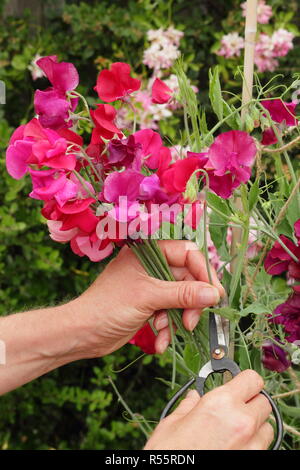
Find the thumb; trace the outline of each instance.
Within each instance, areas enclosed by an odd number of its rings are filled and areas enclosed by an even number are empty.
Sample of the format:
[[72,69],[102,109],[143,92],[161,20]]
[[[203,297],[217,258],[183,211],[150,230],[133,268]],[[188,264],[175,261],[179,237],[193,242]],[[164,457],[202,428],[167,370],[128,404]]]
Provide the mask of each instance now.
[[157,280],[154,284],[154,291],[151,292],[151,303],[154,310],[158,310],[172,308],[203,308],[217,304],[220,299],[220,295],[218,289],[204,282],[198,281],[165,281]]

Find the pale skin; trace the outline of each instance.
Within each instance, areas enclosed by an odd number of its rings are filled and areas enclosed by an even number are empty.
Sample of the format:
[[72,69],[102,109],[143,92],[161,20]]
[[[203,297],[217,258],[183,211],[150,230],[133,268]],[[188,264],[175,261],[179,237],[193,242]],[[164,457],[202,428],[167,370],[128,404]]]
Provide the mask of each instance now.
[[[155,345],[157,353],[163,353],[170,343],[170,335],[165,308],[183,308],[182,322],[186,329],[192,331],[198,323],[203,308],[217,304],[225,292],[212,269],[213,286],[210,285],[204,257],[192,242],[180,241],[160,241],[160,246],[166,257],[177,282],[160,281],[149,276],[129,248],[125,247],[81,296],[63,305],[15,314],[0,318],[0,339],[6,344],[6,365],[0,365],[0,395],[8,392],[62,365],[81,359],[105,356],[120,348],[154,315],[154,324],[158,332]],[[144,449],[267,449],[273,438],[272,426],[266,422],[271,412],[269,402],[259,393],[263,387],[263,381],[255,371],[244,371],[227,384],[208,393],[201,400],[196,391],[191,391],[176,409],[158,425]]]

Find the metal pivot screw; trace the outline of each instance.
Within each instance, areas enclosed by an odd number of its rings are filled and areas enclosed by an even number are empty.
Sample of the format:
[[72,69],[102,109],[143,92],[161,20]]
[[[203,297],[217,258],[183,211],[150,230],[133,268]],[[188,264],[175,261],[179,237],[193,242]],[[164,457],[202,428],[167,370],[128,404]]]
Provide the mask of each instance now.
[[217,348],[213,351],[212,356],[215,360],[221,359],[225,356],[225,352],[224,349],[220,348]]

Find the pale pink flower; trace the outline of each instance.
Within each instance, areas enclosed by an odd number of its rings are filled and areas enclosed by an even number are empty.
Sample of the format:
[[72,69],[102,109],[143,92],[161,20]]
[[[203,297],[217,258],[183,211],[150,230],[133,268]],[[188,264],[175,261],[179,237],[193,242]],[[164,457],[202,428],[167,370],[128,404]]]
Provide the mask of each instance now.
[[294,48],[293,44],[294,34],[282,28],[281,28],[276,31],[272,34],[273,52],[274,56],[278,57],[282,57],[287,55],[290,50]]
[[[270,19],[272,17],[273,11],[272,13],[272,8],[271,6],[266,4],[265,0],[259,0],[257,10],[257,19],[258,23],[263,24],[268,24]],[[245,18],[246,14],[246,2],[245,2],[241,4],[242,10],[243,8],[243,13],[242,13]]]
[[167,69],[171,67],[180,54],[179,50],[178,50],[180,39],[183,35],[182,31],[177,30],[170,26],[167,30],[160,29],[156,30],[149,30],[147,33],[147,37],[151,44],[149,48],[144,51],[143,62],[144,64],[153,69],[158,73],[161,69]]
[[242,49],[244,48],[244,40],[237,32],[233,32],[223,36],[222,40],[221,41],[221,48],[215,53],[218,55],[223,56],[226,58],[235,57],[239,57]]
[[255,55],[254,60],[259,72],[271,71],[271,72],[275,70],[278,65],[278,61],[275,59],[274,52],[274,44],[272,39],[273,38],[264,33],[261,33],[258,38],[255,48]]

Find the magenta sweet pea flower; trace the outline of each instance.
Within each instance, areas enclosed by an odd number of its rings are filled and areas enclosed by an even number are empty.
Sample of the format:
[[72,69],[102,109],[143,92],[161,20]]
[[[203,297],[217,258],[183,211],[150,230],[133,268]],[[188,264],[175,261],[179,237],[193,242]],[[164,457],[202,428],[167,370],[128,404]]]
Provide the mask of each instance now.
[[152,102],[158,104],[164,104],[168,102],[171,98],[173,94],[173,92],[163,81],[158,78],[156,78],[152,86]]
[[126,170],[121,172],[116,171],[109,174],[105,180],[104,184],[103,193],[104,199],[108,202],[114,203],[118,204],[120,196],[126,196],[129,203],[135,202],[139,196],[140,190],[140,185],[145,177],[144,175],[136,171],[131,169]]
[[262,362],[265,368],[280,373],[284,372],[292,364],[288,357],[288,353],[276,344],[269,341],[263,345],[262,350]]
[[46,201],[50,200],[54,198],[59,205],[63,205],[67,201],[71,199],[76,197],[77,193],[77,185],[67,178],[66,174],[62,172],[53,169],[49,170],[34,170],[30,169],[29,171],[32,179],[33,191],[28,195],[32,198],[41,200]]
[[141,155],[143,162],[148,168],[153,169],[158,168],[161,148],[163,147],[162,139],[158,133],[150,129],[145,129],[135,132],[133,135],[135,143],[141,145]]
[[137,79],[131,78],[130,73],[131,69],[129,64],[120,62],[117,62],[112,64],[109,70],[103,70],[99,73],[96,86],[93,88],[97,91],[99,98],[106,102],[112,102],[121,99],[126,100],[131,93],[139,90],[141,85],[141,81]]
[[43,91],[36,90],[34,98],[34,102],[35,112],[39,115],[39,119],[43,127],[47,127],[55,130],[64,127],[71,127],[73,123],[69,116],[69,112],[76,109],[78,102],[78,98],[66,99],[66,95],[59,90],[51,88]]
[[226,192],[231,195],[234,189],[242,183],[246,183],[249,179],[251,175],[251,167],[254,161],[257,150],[254,139],[247,133],[243,131],[235,130],[223,133],[218,136],[210,147],[208,153],[209,162],[205,165],[207,169],[213,169],[213,175],[210,175],[210,183],[217,194],[219,193],[216,187],[216,182],[213,181],[213,177],[223,177],[216,181],[220,184],[220,192],[224,192],[222,186],[226,187]]
[[25,125],[21,125],[15,130],[10,139],[8,148],[6,152],[6,167],[9,174],[15,179],[20,179],[28,172],[29,168],[27,161],[31,154],[32,150],[32,139],[24,138],[24,133]]
[[78,102],[78,98],[67,99],[66,93],[73,90],[78,86],[79,80],[78,72],[73,64],[65,62],[58,62],[56,56],[47,56],[38,60],[37,64],[43,71],[53,86],[43,91],[39,90],[35,92],[34,102],[35,110],[38,115],[42,125],[54,129],[58,129],[62,127],[71,127],[72,121],[69,117],[69,112],[75,110]]
[[141,149],[141,145],[135,142],[134,136],[130,135],[128,138],[122,139],[112,139],[108,145],[107,160],[110,165],[118,167],[130,167],[135,159],[140,161]]
[[73,90],[78,86],[79,82],[79,76],[77,71],[75,67],[72,63],[64,62],[57,62],[57,56],[47,56],[39,59],[36,63],[42,70],[48,79],[51,83],[54,89],[58,90],[63,93]]
[[[297,104],[296,102],[286,103],[279,99],[275,99],[273,100],[263,100],[261,103],[269,112],[272,120],[280,124],[284,124],[289,127],[290,126],[297,126],[298,122],[295,116],[295,111]],[[262,145],[272,145],[277,142],[277,138],[273,129],[269,128],[263,132]],[[280,132],[280,128],[278,128],[278,132]]]

